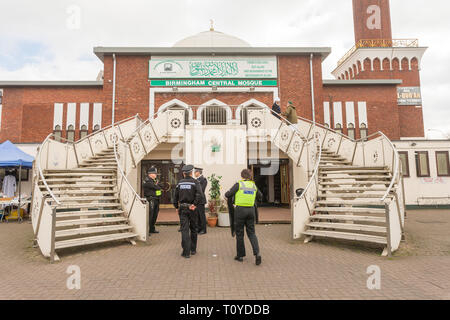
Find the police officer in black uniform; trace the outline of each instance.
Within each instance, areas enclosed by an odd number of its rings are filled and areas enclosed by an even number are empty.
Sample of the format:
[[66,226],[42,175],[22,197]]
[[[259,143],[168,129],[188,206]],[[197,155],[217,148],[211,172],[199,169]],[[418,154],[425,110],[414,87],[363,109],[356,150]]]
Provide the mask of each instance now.
[[195,255],[197,247],[197,221],[198,219],[196,209],[197,205],[202,201],[202,192],[200,184],[192,176],[192,172],[194,168],[192,165],[187,165],[182,168],[184,178],[180,180],[175,190],[175,194],[173,200],[173,204],[180,216],[180,220],[182,237],[182,243],[181,243],[183,250],[181,256],[185,258],[190,258],[190,255]]
[[158,174],[156,167],[150,167],[147,172],[147,178],[143,181],[144,196],[149,203],[149,233],[151,234],[160,233],[155,229],[155,225],[159,212],[160,198],[162,194],[162,186],[157,182],[156,178]]
[[207,230],[206,225],[207,225],[205,211],[205,206],[207,202],[206,199],[205,191],[208,183],[206,178],[202,175],[204,169],[196,167],[194,170],[194,173],[195,177],[200,184],[202,191],[202,199],[200,203],[199,203],[197,207],[198,221],[198,225],[199,235],[206,234]]

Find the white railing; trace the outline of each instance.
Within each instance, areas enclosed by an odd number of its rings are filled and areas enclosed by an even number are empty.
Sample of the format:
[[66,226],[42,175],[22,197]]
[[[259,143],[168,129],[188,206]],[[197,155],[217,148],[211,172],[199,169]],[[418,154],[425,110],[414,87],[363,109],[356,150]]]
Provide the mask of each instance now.
[[[37,166],[38,176],[33,182],[32,213],[32,222],[35,238],[44,256],[54,259],[55,216],[55,212],[57,208],[61,203],[56,197],[48,184],[43,171],[55,169],[64,170],[76,168],[86,159],[100,152],[105,150],[112,145],[111,141],[120,134],[122,137],[133,132],[136,127],[143,121],[137,115],[121,121],[114,125],[110,125],[83,138],[75,142],[66,139],[55,135],[52,133],[47,136],[43,143],[39,146],[35,164]],[[40,181],[44,185],[47,195],[44,195],[40,189]],[[95,148],[92,142],[97,143]],[[109,141],[106,133],[109,133]]]
[[[120,160],[118,155],[116,142],[113,145],[115,159],[117,164],[117,180],[118,192],[122,207],[125,212],[127,220],[134,230],[138,235],[138,239],[142,241],[147,241],[149,221],[148,208],[148,203],[146,199],[140,197],[132,186],[123,170]],[[125,158],[126,148],[124,148],[125,144],[130,144],[122,140],[118,140],[118,143],[122,143],[122,151],[120,158]]]

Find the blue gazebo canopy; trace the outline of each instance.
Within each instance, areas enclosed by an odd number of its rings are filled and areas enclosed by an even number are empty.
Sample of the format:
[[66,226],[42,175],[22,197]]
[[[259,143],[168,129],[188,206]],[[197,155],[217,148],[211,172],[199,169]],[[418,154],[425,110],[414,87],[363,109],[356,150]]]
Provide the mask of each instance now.
[[26,153],[21,150],[8,140],[0,145],[0,167],[16,167],[21,166],[25,168],[32,168],[32,163],[35,158]]

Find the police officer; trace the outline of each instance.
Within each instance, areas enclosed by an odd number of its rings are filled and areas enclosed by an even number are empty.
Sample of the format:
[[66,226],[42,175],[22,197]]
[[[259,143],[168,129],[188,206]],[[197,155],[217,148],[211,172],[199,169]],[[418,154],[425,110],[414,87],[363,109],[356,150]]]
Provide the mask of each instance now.
[[160,198],[162,194],[162,189],[161,185],[157,182],[156,178],[158,174],[156,167],[150,167],[147,172],[147,177],[143,183],[144,195],[149,203],[149,233],[151,234],[160,233],[155,228],[155,224],[158,216],[159,210]]
[[202,192],[200,184],[192,177],[192,172],[194,168],[192,165],[185,165],[182,169],[184,178],[180,180],[176,187],[173,202],[174,207],[176,208],[180,216],[180,220],[182,237],[182,243],[181,243],[183,250],[181,256],[185,258],[190,258],[190,255],[195,255],[197,246],[197,215],[196,208],[202,199]]
[[204,169],[196,167],[194,170],[194,173],[195,177],[200,184],[202,191],[202,199],[200,203],[199,203],[197,207],[198,221],[198,225],[199,235],[206,234],[207,230],[206,225],[207,224],[206,219],[205,211],[206,199],[205,191],[208,183],[206,178],[202,175]]
[[237,253],[235,260],[242,262],[245,255],[246,257],[244,239],[244,226],[246,229],[247,235],[252,246],[254,257],[255,255],[255,264],[260,265],[262,261],[259,249],[259,246],[255,231],[255,200],[257,195],[260,200],[262,196],[261,192],[257,189],[256,185],[252,179],[252,174],[250,170],[244,169],[241,173],[242,180],[235,184],[225,195],[228,199],[234,197],[235,211],[235,225],[236,239]]

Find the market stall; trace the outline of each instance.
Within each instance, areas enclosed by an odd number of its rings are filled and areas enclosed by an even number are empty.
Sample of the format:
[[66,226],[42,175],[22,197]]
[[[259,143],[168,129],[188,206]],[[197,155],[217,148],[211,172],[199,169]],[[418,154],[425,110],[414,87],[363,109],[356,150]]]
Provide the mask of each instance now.
[[[1,220],[3,220],[7,213],[9,218],[13,218],[11,214],[15,211],[4,212],[4,208],[8,207],[10,208],[17,207],[16,213],[18,221],[22,220],[20,208],[25,204],[29,204],[29,199],[24,199],[21,192],[22,176],[22,169],[31,169],[33,164],[34,158],[20,149],[8,140],[0,145],[0,168],[11,169],[18,170],[18,179],[11,172],[7,175],[5,175],[4,180],[1,185],[2,196],[0,199]],[[16,196],[16,183],[18,181],[18,191]]]

